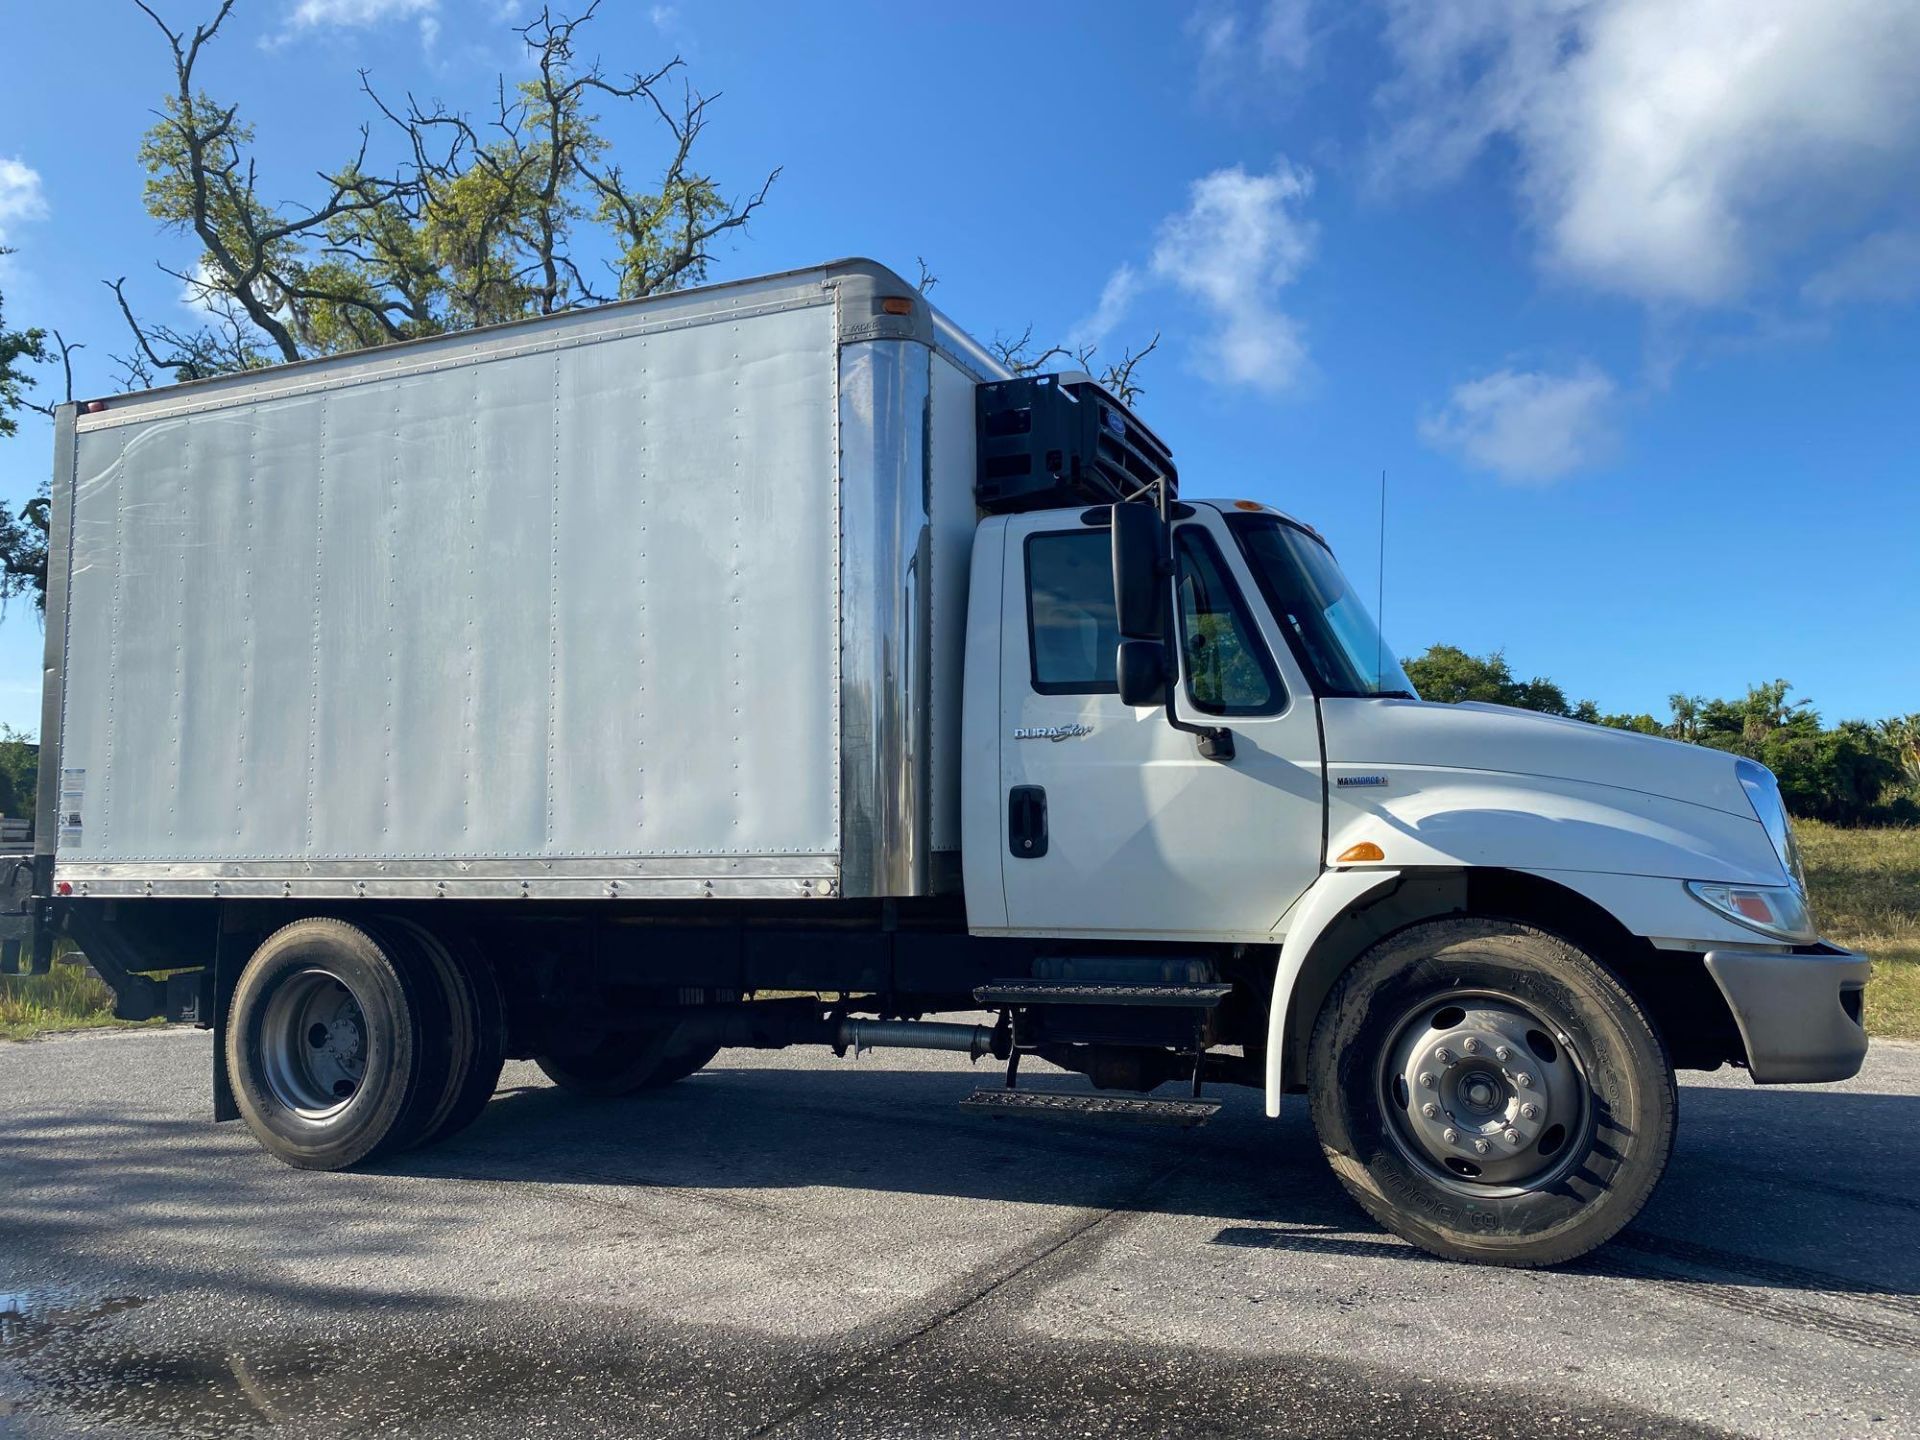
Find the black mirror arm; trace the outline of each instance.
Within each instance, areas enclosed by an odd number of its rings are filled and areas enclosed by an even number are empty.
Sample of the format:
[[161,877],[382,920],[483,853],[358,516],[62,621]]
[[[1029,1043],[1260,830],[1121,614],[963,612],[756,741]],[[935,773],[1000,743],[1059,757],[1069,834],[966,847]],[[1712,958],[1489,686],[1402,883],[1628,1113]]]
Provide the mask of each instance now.
[[1197,725],[1180,719],[1176,713],[1173,688],[1170,684],[1165,709],[1166,719],[1171,728],[1195,735],[1199,752],[1204,758],[1222,762],[1232,761],[1235,757],[1234,737],[1231,731],[1223,727]]

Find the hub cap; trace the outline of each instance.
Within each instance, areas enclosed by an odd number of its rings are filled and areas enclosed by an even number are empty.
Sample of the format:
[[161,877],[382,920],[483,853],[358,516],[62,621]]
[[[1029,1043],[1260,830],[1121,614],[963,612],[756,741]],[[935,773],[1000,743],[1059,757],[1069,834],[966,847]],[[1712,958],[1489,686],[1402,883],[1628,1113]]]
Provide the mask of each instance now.
[[1463,992],[1427,1001],[1401,1020],[1383,1054],[1380,1076],[1381,1100],[1395,1143],[1409,1159],[1450,1185],[1477,1193],[1539,1189],[1557,1178],[1585,1152],[1581,1140],[1591,1109],[1588,1083],[1565,1033],[1518,1001],[1506,996]]
[[262,1022],[261,1043],[264,1077],[279,1102],[308,1119],[326,1119],[343,1110],[360,1090],[367,1067],[366,1025],[359,1002],[344,982],[327,970],[313,968],[291,975],[270,999]]

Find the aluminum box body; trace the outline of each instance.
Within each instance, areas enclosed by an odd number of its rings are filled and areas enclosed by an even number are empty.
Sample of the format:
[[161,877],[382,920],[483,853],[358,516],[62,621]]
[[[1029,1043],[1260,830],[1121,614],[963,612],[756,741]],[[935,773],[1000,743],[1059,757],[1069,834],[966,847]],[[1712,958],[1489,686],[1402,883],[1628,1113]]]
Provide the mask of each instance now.
[[971,448],[949,444],[948,429],[973,426],[971,380],[991,365],[916,297],[910,314],[887,314],[879,301],[914,291],[880,266],[846,263],[126,397],[74,418],[57,453],[48,678],[59,692],[55,879],[82,895],[758,897],[925,894],[939,883],[935,849],[958,849],[957,764],[937,764],[932,743],[957,744],[958,693],[933,693],[957,681],[971,525]]

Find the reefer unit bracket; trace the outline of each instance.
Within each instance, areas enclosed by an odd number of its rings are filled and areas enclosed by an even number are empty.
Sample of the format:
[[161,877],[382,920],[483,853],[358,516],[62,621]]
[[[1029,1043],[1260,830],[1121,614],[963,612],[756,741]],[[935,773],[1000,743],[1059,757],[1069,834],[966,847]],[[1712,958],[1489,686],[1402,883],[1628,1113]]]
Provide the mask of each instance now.
[[1040,375],[984,384],[977,389],[978,467],[974,493],[979,509],[993,514],[1073,505],[1112,504],[1138,496],[1164,482],[1168,502],[1177,496],[1177,474],[1168,447],[1110,394],[1085,376]]

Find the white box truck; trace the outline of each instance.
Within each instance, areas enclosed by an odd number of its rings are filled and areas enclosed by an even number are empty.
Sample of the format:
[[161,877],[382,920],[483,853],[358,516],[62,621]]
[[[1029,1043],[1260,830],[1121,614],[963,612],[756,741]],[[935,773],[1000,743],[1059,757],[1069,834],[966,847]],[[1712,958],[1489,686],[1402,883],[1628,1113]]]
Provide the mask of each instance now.
[[[57,416],[38,853],[13,871],[4,920],[12,961],[42,967],[65,935],[116,985],[122,1015],[189,1014],[216,1032],[215,1107],[295,1166],[337,1168],[450,1135],[485,1107],[506,1057],[534,1057],[559,1086],[604,1095],[673,1082],[730,1045],[937,1046],[1005,1062],[1005,1077],[964,1102],[991,1111],[1201,1122],[1227,1084],[1308,1096],[1325,1155],[1380,1223],[1442,1256],[1546,1264],[1588,1251],[1632,1217],[1663,1170],[1674,1129],[1674,1067],[1745,1066],[1758,1083],[1844,1079],[1863,1063],[1865,959],[1819,943],[1780,794],[1765,769],[1728,754],[1498,707],[1421,703],[1317,532],[1260,502],[1186,496],[1166,444],[1085,376],[1014,377],[885,267],[850,262],[64,407]],[[1026,1055],[1086,1077],[1035,1089]]]

